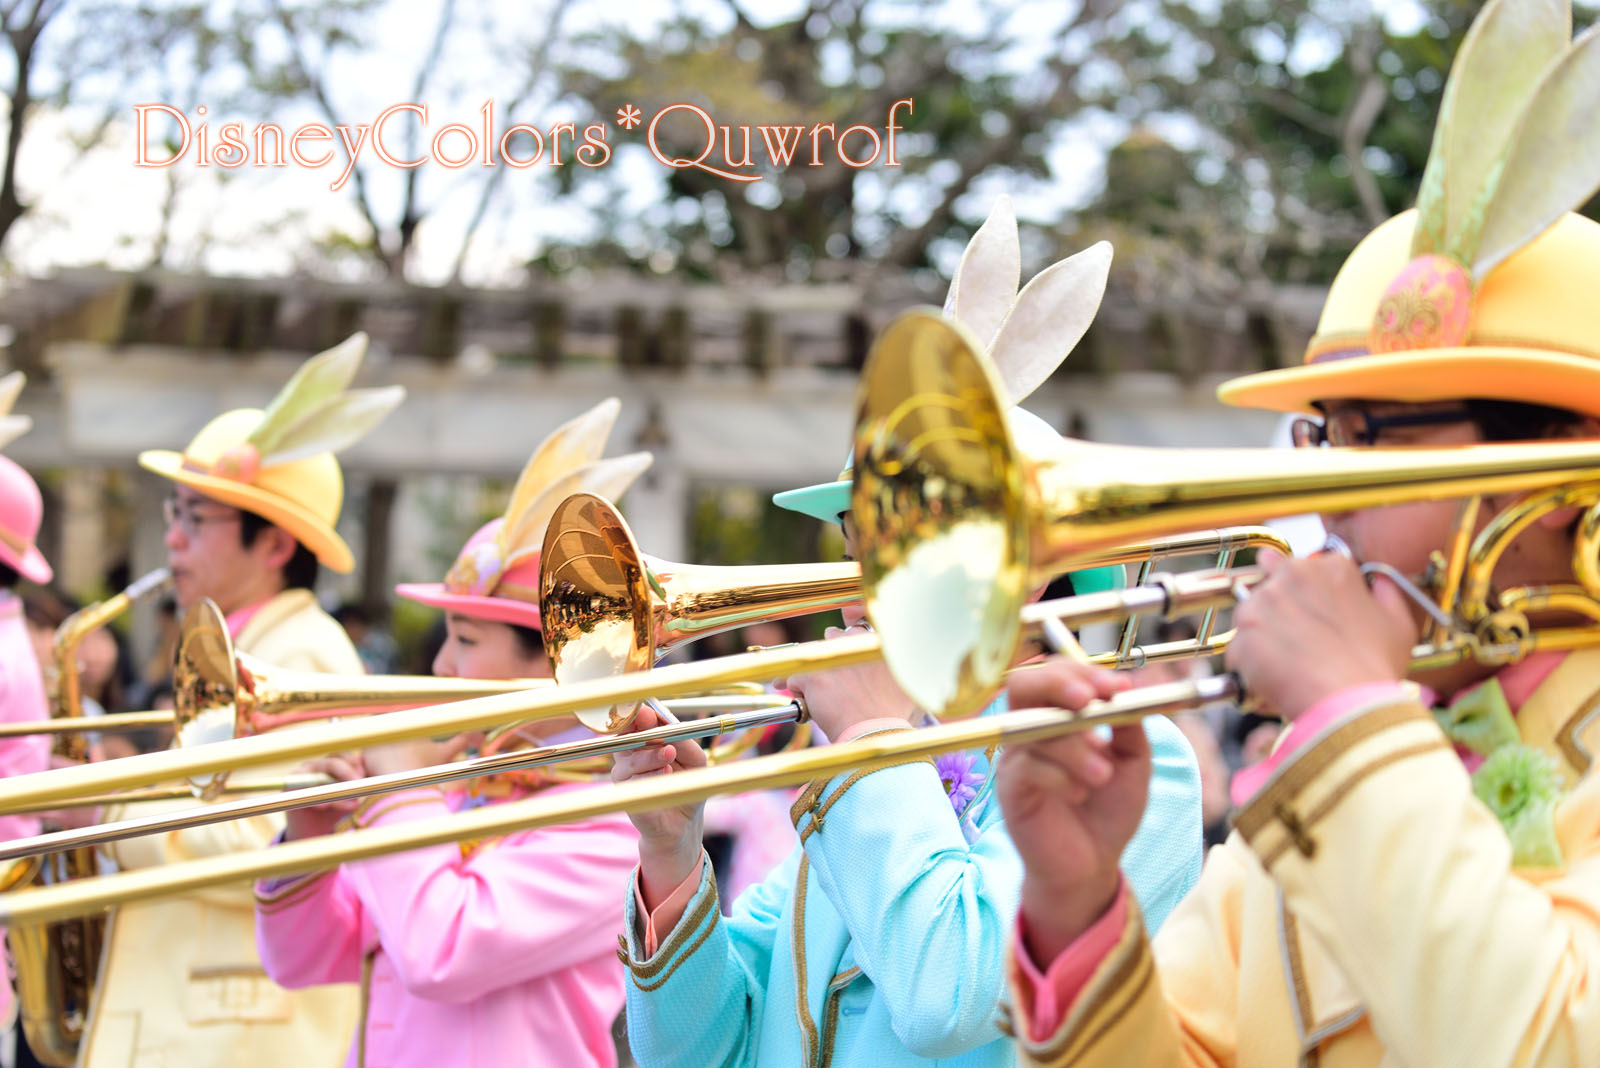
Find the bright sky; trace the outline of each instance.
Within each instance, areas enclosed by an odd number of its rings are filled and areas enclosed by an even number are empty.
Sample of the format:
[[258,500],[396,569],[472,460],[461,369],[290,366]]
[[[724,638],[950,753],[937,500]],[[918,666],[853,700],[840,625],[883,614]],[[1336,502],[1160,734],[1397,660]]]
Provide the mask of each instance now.
[[[198,168],[198,148],[170,169],[135,168],[136,142],[131,101],[102,149],[79,158],[70,138],[93,118],[85,113],[41,113],[27,135],[20,163],[21,191],[36,210],[13,231],[7,252],[25,273],[99,261],[126,268],[148,265],[172,182],[178,184],[169,266],[253,275],[291,272],[313,236],[364,230],[349,189],[329,191],[346,160],[342,150],[323,168]],[[457,29],[422,102],[429,105],[429,134],[451,121],[478,128],[484,100],[509,97],[520,74],[510,57],[521,43],[538,37],[548,17],[548,0],[459,0]],[[372,21],[378,47],[335,65],[330,82],[337,107],[350,122],[371,122],[389,105],[411,101],[411,84],[437,19],[440,0],[392,0]],[[543,239],[583,239],[591,221],[584,211],[553,200],[537,172],[506,169],[503,192],[474,242],[464,273],[470,283],[508,282]],[[432,164],[422,167],[419,180],[428,217],[418,232],[418,280],[438,281],[448,276],[476,201],[477,168],[454,171]],[[1118,135],[1115,122],[1085,122],[1050,153],[1056,180],[1017,197],[1021,215],[1049,216],[1096,187],[1103,145]],[[637,146],[643,131],[628,135],[612,126],[613,157],[604,170],[615,183],[578,179],[583,198],[620,197],[624,209],[641,212],[656,201],[666,170]],[[624,6],[597,0],[574,0],[566,28],[591,30],[624,10],[634,27],[658,24],[678,6],[668,0],[631,0]],[[242,121],[247,138],[256,124],[270,118],[289,130],[322,117],[304,106],[268,117],[237,114],[188,115],[195,128],[206,121],[213,149],[224,122]],[[382,166],[368,170],[380,218],[395,217],[405,172]],[[1059,0],[1030,0],[1012,5],[1014,26],[1051,25]],[[744,0],[744,6],[758,22],[778,19],[804,7],[800,0]],[[974,26],[990,8],[980,0],[950,0],[940,16],[958,25]],[[524,118],[544,129],[571,117],[545,93]],[[1398,25],[1418,16],[1413,0],[1377,3]],[[682,6],[725,20],[727,7],[718,0],[683,0]],[[183,102],[152,78],[147,101]],[[972,197],[986,201],[1000,190],[979,188]],[[392,136],[385,140],[398,155],[404,138]],[[1013,60],[1024,66],[1037,59],[1020,52]],[[883,116],[849,118],[882,126]]]

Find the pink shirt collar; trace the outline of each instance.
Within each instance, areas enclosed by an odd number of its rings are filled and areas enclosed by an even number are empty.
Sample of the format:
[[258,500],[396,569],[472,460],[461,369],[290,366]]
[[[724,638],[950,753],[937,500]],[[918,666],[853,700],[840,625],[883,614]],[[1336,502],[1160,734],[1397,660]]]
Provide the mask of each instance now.
[[241,632],[262,609],[270,602],[271,598],[226,615],[224,620],[230,637],[236,640]]

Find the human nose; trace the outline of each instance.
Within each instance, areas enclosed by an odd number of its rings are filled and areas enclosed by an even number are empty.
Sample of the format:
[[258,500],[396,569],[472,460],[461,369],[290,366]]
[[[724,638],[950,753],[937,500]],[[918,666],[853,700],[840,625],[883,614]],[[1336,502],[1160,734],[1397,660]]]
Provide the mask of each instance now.
[[439,677],[451,678],[458,677],[454,656],[451,647],[451,643],[447,640],[441,647],[433,660],[432,669],[434,676]]

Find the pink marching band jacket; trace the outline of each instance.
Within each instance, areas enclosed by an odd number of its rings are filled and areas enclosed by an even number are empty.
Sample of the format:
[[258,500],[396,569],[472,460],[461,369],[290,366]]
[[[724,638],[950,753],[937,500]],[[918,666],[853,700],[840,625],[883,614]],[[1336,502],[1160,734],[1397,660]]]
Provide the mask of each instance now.
[[[346,1064],[366,1068],[432,1068],[444,1064],[526,1064],[609,1067],[617,1062],[610,1028],[623,1003],[623,974],[615,946],[623,915],[620,894],[637,859],[637,835],[626,816],[613,815],[578,824],[536,830],[467,846],[443,845],[344,865],[334,871],[257,885],[257,936],[263,962],[271,977],[288,988],[343,982],[361,982],[363,1012]],[[461,806],[462,797],[427,788],[381,797],[354,821],[358,826],[385,826],[442,816]],[[553,786],[549,793],[589,787]]]

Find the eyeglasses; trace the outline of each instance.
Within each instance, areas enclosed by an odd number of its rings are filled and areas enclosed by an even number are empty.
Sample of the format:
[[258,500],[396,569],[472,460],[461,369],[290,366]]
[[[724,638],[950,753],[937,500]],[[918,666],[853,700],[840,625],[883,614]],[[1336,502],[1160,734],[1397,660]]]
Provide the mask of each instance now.
[[163,499],[163,518],[169,528],[175,523],[187,537],[195,537],[206,524],[219,524],[237,521],[241,518],[241,513],[236,510],[208,513],[200,511],[192,504],[186,505],[174,498]]
[[1321,419],[1303,416],[1296,418],[1291,425],[1291,438],[1295,447],[1344,446],[1373,446],[1385,431],[1403,428],[1442,425],[1471,421],[1473,417],[1469,409],[1463,407],[1375,416],[1359,406],[1340,409]]

